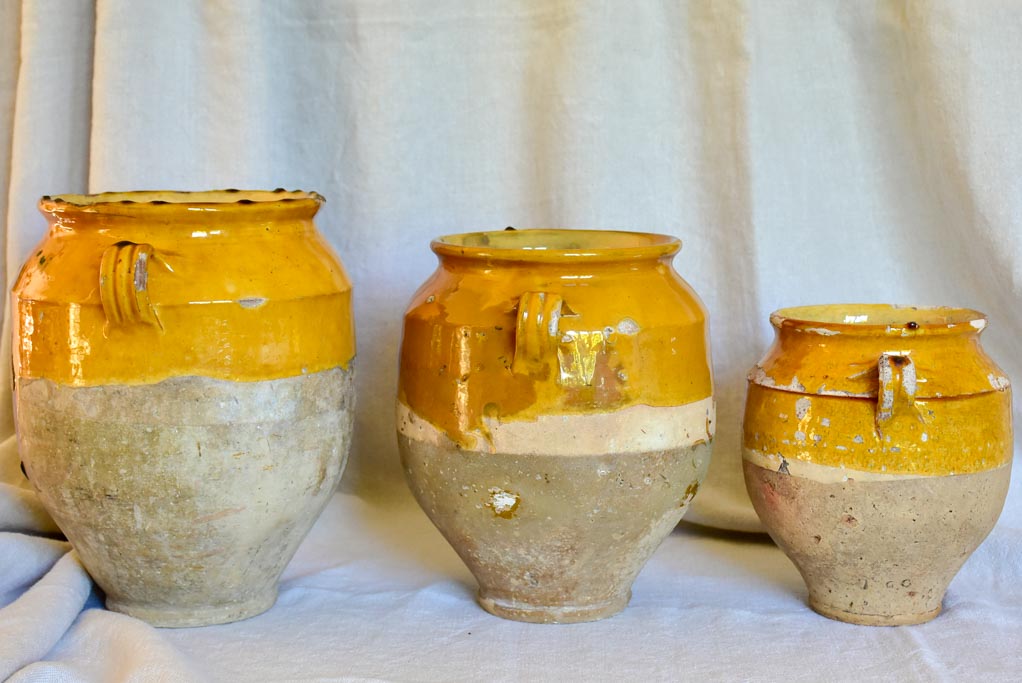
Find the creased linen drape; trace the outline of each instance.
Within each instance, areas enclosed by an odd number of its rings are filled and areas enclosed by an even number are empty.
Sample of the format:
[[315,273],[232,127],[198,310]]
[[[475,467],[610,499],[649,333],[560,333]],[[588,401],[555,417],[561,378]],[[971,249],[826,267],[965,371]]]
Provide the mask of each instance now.
[[[675,533],[653,561],[638,585],[633,616],[556,632],[564,660],[534,654],[553,631],[491,623],[473,611],[467,574],[408,502],[392,433],[397,354],[403,305],[435,266],[427,241],[437,234],[512,226],[612,228],[672,233],[685,243],[675,265],[709,308],[719,415],[711,479],[696,499],[695,519],[738,529],[756,528],[741,482],[738,447],[745,373],[771,341],[768,312],[785,305],[864,301],[962,305],[990,314],[984,345],[1011,378],[1022,378],[1022,152],[1017,120],[1022,91],[1022,6],[1009,0],[709,1],[669,2],[329,0],[287,1],[0,0],[0,228],[4,237],[3,280],[8,286],[46,226],[34,206],[40,194],[131,189],[296,188],[320,191],[328,200],[317,222],[353,276],[358,336],[358,403],[354,452],[338,496],[289,569],[281,602],[263,621],[205,631],[225,658],[184,632],[158,632],[126,617],[105,613],[66,543],[37,536],[57,532],[21,475],[12,438],[0,448],[0,675],[31,664],[20,676],[126,680],[158,671],[170,678],[328,676],[447,679],[483,672],[493,680],[576,671],[583,653],[606,663],[589,677],[621,675],[624,659],[612,657],[660,628],[706,627],[701,649],[686,649],[686,671],[712,677],[813,679],[811,669],[767,655],[740,657],[750,638],[770,636],[793,647],[847,636],[862,656],[880,646],[905,654],[888,669],[908,677],[953,679],[966,673],[949,654],[952,632],[974,644],[986,619],[999,623],[1003,633],[959,657],[996,675],[1021,662],[1014,652],[996,656],[1002,644],[1022,634],[1022,595],[1010,583],[1022,579],[1022,506],[1016,486],[998,529],[956,583],[975,592],[934,625],[914,630],[869,631],[820,622],[800,604],[798,577],[777,551],[759,542]],[[331,608],[349,633],[361,627],[355,604],[386,627],[347,646],[321,632],[286,642],[295,667],[274,667],[273,645],[297,618],[327,631]],[[677,677],[678,654],[634,653],[636,675]],[[452,648],[449,659],[432,657],[436,644],[392,623],[425,618]],[[475,661],[458,635],[474,628],[487,661]],[[10,396],[2,392],[0,436],[13,434]],[[390,660],[378,653],[390,632],[405,638]],[[5,315],[1,353],[10,354],[8,304],[0,299]],[[131,642],[153,654],[150,663],[130,656]],[[6,638],[43,619],[33,638]],[[593,638],[613,638],[605,653],[593,652]],[[713,559],[721,562],[720,585],[711,586]],[[695,592],[674,604],[670,588]]]

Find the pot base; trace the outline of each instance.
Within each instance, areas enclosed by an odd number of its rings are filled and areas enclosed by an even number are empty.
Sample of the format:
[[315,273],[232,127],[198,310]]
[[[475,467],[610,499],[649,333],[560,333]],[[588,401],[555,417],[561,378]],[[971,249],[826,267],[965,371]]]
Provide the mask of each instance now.
[[189,607],[155,606],[119,601],[109,598],[105,601],[107,609],[118,612],[143,620],[156,627],[177,628],[205,626],[234,622],[253,617],[265,612],[275,605],[277,597],[276,586],[246,601],[219,605]]
[[810,607],[825,617],[862,625],[902,625],[922,623],[938,616],[947,587],[964,562],[994,526],[1007,491],[1010,469],[1008,465],[981,472],[951,476],[888,475],[831,468],[787,459],[783,470],[775,471],[751,462],[759,454],[747,451],[744,468],[750,496],[772,538],[798,568],[808,588]]
[[830,619],[858,625],[875,626],[896,626],[922,624],[932,620],[942,612],[942,605],[927,612],[916,613],[887,615],[881,614],[867,614],[848,611],[810,599],[809,606],[817,613]]
[[606,602],[586,605],[531,605],[520,602],[510,602],[486,596],[481,590],[477,595],[477,603],[490,614],[507,619],[531,623],[562,624],[595,621],[615,615],[626,607],[631,597],[630,590]]
[[[469,450],[455,443],[422,418],[399,405],[399,445],[406,474],[417,501],[466,564],[480,585],[480,606],[495,615],[514,620],[544,623],[567,623],[597,620],[615,613],[626,607],[632,582],[650,556],[683,516],[703,479],[710,456],[710,442],[694,428],[706,429],[711,401],[688,408],[633,409],[585,416],[546,416],[554,424],[506,422],[493,430],[492,441],[507,450]],[[690,412],[694,426],[672,439],[675,445],[647,442],[670,432],[649,411]],[[544,431],[531,434],[527,450],[516,431],[533,429],[538,424]],[[611,430],[637,416],[645,418],[629,429]],[[616,435],[600,441],[593,436],[604,432]],[[649,450],[625,450],[630,446],[645,447]]]
[[18,437],[21,456],[44,505],[75,548],[86,570],[106,594],[109,607],[161,626],[192,626],[224,622],[256,615],[274,604],[272,588],[334,490],[346,460],[353,412],[353,369],[336,368],[300,376],[255,382],[236,382],[204,377],[180,377],[149,385],[62,386],[46,380],[18,380]]

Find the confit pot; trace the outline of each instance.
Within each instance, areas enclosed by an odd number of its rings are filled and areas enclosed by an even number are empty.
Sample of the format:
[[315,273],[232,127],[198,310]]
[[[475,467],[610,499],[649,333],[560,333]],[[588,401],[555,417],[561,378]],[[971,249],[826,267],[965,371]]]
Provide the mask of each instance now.
[[480,606],[497,616],[529,622],[575,622],[605,618],[626,607],[635,575],[684,514],[708,468],[713,431],[714,409],[705,309],[670,264],[681,242],[664,235],[580,230],[522,230],[445,236],[431,243],[440,267],[415,295],[405,316],[397,410],[399,445],[404,468],[415,498],[478,579]]
[[968,309],[849,304],[785,308],[771,315],[777,339],[750,374],[744,422],[744,469],[749,495],[767,531],[798,568],[808,586],[810,607],[828,617],[857,624],[888,625],[922,623],[938,615],[949,582],[994,526],[1007,494],[1012,453],[1011,397],[1008,379],[981,348],[979,336],[987,324],[984,315]]
[[21,270],[12,295],[16,422],[19,451],[27,474],[46,507],[106,596],[106,606],[161,626],[191,626],[227,622],[258,614],[274,604],[279,576],[331,495],[346,462],[352,421],[354,339],[349,280],[312,222],[323,198],[307,192],[225,190],[205,192],[136,192],[44,197],[39,203],[50,229]]

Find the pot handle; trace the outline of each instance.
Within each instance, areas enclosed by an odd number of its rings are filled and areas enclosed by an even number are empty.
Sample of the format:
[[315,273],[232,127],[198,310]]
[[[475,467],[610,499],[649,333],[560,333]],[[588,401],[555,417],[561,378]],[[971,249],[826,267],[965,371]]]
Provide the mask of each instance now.
[[559,325],[563,303],[561,295],[545,292],[526,292],[519,299],[515,338],[515,350],[512,366],[512,371],[519,374],[528,374],[544,368],[548,361],[551,351],[555,349],[559,334]]
[[149,264],[154,256],[154,248],[148,244],[141,244],[128,241],[121,241],[108,247],[103,253],[100,268],[99,289],[103,309],[109,324],[114,326],[141,325],[161,326],[151,302],[148,290]]
[[876,426],[878,434],[882,435],[883,429],[897,415],[911,410],[915,414],[915,397],[917,386],[916,367],[907,354],[885,352],[880,355],[878,362],[878,372],[879,382],[876,415]]

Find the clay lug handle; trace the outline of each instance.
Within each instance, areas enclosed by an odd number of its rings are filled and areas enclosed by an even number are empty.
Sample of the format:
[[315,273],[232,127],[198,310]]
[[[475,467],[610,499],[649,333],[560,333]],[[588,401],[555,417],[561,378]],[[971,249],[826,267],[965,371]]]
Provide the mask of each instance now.
[[512,371],[519,374],[528,374],[543,369],[551,358],[555,357],[563,300],[560,295],[544,292],[526,292],[519,299],[515,341],[515,352],[512,364]]
[[149,267],[155,253],[152,245],[121,241],[109,247],[103,252],[100,269],[99,287],[102,304],[108,323],[112,326],[149,325],[162,328],[151,302],[148,289]]
[[879,383],[876,413],[876,427],[879,435],[883,436],[883,430],[898,414],[910,414],[919,417],[915,407],[915,397],[917,386],[916,367],[907,354],[882,353],[878,361],[878,373]]

